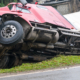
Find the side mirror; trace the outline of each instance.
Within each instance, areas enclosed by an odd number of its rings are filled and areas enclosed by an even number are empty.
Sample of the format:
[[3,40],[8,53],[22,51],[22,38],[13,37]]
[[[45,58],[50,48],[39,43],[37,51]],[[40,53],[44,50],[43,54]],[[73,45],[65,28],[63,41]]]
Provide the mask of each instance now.
[[25,0],[20,0],[20,2],[24,5],[28,4],[27,3],[27,1]]

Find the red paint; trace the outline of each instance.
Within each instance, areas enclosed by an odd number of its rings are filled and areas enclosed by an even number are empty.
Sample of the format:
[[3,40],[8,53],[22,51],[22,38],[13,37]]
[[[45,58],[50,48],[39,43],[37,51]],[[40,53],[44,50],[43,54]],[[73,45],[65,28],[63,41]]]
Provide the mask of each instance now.
[[[23,12],[25,13],[17,11],[16,12],[16,8],[15,4],[18,4],[16,3],[11,3],[8,5],[13,4],[14,4],[12,10],[10,11],[7,6],[0,8],[0,15],[7,14],[13,14],[20,15],[20,17],[24,19],[26,21],[27,21],[31,26],[30,21],[34,21],[35,23],[35,20],[39,22],[40,23],[47,23],[45,22],[49,23],[63,27],[67,28],[74,29],[74,28],[64,17],[59,14],[59,12],[52,7],[50,6],[46,6],[44,7],[48,9],[45,9],[41,8],[41,10],[38,6],[37,8],[38,5],[32,4],[27,4],[25,8],[29,10],[30,12],[31,13],[27,13]],[[21,5],[21,3],[18,3],[19,4]]]
[[38,2],[35,2],[35,4],[38,4]]

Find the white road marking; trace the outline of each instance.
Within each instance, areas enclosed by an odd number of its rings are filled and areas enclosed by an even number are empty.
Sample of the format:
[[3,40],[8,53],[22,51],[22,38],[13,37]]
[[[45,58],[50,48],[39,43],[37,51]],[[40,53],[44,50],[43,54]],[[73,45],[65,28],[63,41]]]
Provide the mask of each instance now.
[[63,68],[53,69],[45,71],[46,70],[42,71],[39,71],[27,73],[18,74],[14,75],[9,75],[0,77],[0,79],[3,78],[13,77],[26,75],[33,74],[41,73],[48,72],[56,71],[63,70],[76,68],[80,68],[80,66],[75,66],[73,67],[67,67]]

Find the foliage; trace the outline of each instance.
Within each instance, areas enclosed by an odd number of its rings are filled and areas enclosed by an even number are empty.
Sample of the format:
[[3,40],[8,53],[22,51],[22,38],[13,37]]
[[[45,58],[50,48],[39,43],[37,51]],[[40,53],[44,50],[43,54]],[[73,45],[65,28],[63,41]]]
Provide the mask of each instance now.
[[18,0],[0,0],[0,7],[4,6],[11,2],[16,2]]

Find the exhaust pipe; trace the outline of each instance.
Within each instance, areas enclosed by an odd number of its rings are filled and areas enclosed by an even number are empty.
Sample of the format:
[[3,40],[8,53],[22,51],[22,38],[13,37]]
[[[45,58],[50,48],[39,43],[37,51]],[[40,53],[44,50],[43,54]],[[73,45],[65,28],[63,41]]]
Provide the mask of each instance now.
[[65,48],[67,45],[67,44],[61,42],[57,42],[53,45],[56,46]]

